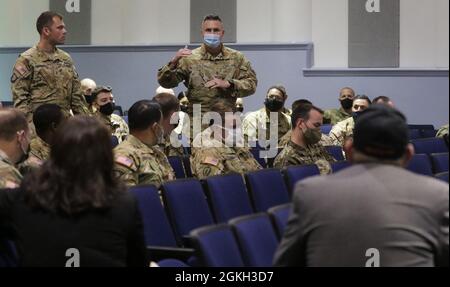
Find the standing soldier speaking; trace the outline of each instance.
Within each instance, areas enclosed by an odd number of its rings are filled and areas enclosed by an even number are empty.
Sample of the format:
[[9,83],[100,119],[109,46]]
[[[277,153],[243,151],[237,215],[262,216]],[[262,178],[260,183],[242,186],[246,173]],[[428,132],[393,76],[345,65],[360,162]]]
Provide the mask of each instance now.
[[55,47],[64,44],[67,31],[64,24],[62,16],[54,12],[48,11],[42,13],[37,20],[36,26],[40,36],[40,40],[38,44],[21,54],[15,64],[11,80],[11,88],[15,107],[24,112],[27,118],[28,122],[32,121],[33,112],[42,104],[54,104],[59,105],[65,117],[69,117],[71,111],[75,114],[89,114],[88,108],[85,100],[82,94],[80,82],[72,60],[69,54]]

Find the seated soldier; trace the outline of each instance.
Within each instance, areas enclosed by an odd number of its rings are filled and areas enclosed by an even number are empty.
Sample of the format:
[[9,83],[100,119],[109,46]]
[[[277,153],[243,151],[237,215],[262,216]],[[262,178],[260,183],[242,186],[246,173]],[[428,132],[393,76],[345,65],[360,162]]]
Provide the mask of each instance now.
[[22,174],[17,170],[16,166],[25,160],[28,154],[31,135],[31,131],[28,125],[27,120],[22,112],[16,109],[9,109],[1,108],[0,111],[0,188],[15,188],[19,186],[22,180]]
[[[274,139],[275,137],[278,143],[284,135],[291,129],[291,117],[283,111],[285,111],[284,105],[288,97],[285,88],[282,86],[272,86],[267,92],[265,102],[265,107],[257,111],[247,114],[242,123],[244,136],[245,136],[246,142],[251,142]],[[278,134],[270,134],[274,130],[278,130]],[[275,115],[277,119],[270,118]],[[277,120],[277,125],[275,125],[275,120]]]
[[[173,95],[169,93],[158,93],[152,100],[156,102],[160,105],[163,116],[162,124],[164,131],[164,138],[163,142],[157,144],[162,152],[164,152],[167,157],[172,156],[183,156],[184,152],[183,147],[178,137],[179,135],[175,133],[172,133],[179,123],[178,118],[179,109],[180,105],[178,99]],[[176,124],[171,124],[171,122],[176,122]]]
[[367,96],[363,95],[359,95],[353,99],[353,103],[352,110],[353,116],[347,119],[336,124],[332,129],[329,134],[329,136],[333,144],[334,145],[343,147],[346,140],[352,137],[355,121],[358,116],[371,105],[371,100]]
[[262,168],[250,152],[244,145],[242,137],[239,139],[239,129],[236,125],[235,120],[236,115],[233,115],[235,109],[234,105],[220,98],[214,101],[211,107],[211,111],[220,115],[220,122],[217,118],[213,124],[201,133],[194,139],[192,152],[191,163],[192,172],[197,178],[202,179],[207,177],[235,172],[242,174]]
[[379,104],[388,106],[392,108],[395,108],[395,106],[393,102],[389,97],[385,96],[379,96],[374,99],[373,100],[373,104]]
[[[286,147],[291,139],[292,131],[292,129],[282,137],[278,145],[278,148],[282,148]],[[299,99],[301,100],[296,100],[292,105],[293,112],[296,108],[307,104],[312,105],[312,104],[309,100],[305,99]],[[328,135],[324,134],[322,134],[321,139],[319,143],[324,146],[330,146],[334,144],[332,142]]]
[[326,110],[324,114],[324,124],[329,124],[334,125],[344,120],[352,117],[352,106],[355,95],[355,93],[353,89],[349,87],[341,88],[339,99],[341,106],[339,109],[334,109]]
[[331,173],[331,169],[330,162],[334,162],[335,160],[324,148],[320,143],[322,133],[321,132],[320,128],[323,122],[323,111],[312,105],[306,105],[308,104],[297,107],[294,111],[292,117],[292,126],[293,126],[291,138],[287,145],[276,158],[274,162],[274,168],[283,168],[287,166],[300,165],[317,164],[321,174],[327,174]]
[[120,144],[114,149],[115,159],[115,165],[114,170],[117,176],[129,186],[136,185],[152,184],[158,187],[164,182],[175,179],[175,176],[166,156],[159,149],[153,147],[163,140],[164,132],[162,125],[162,112],[159,104],[153,101],[146,100],[142,100],[135,103],[129,110],[128,115],[128,119],[130,130],[130,134],[125,141]]
[[115,105],[113,96],[111,88],[106,86],[98,86],[92,93],[92,105],[91,109],[93,110],[95,116],[111,130],[111,134],[117,138],[119,143],[126,139],[129,133],[129,129],[127,124],[123,118],[118,115],[114,114]]
[[96,84],[94,80],[88,78],[84,78],[86,79],[81,80],[81,89],[85,98],[86,101],[89,106],[89,110],[91,113],[95,111],[92,110],[92,93],[95,89],[96,88]]
[[50,156],[50,145],[58,127],[64,119],[64,115],[58,105],[52,104],[44,104],[37,108],[33,115],[33,121],[37,136],[32,139],[30,145],[29,157],[24,163],[20,165],[20,171],[25,175],[32,168],[36,168],[42,165]]

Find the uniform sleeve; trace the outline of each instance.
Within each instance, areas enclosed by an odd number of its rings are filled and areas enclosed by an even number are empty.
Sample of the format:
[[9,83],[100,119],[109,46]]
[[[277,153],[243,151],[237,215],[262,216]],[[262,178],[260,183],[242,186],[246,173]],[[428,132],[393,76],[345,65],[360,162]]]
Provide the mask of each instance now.
[[254,113],[249,113],[244,119],[242,123],[242,128],[246,143],[247,142],[258,141],[257,134],[257,119]]
[[194,152],[194,156],[191,159],[191,168],[194,175],[199,179],[203,179],[208,177],[222,174],[223,170],[224,170],[224,166],[219,157],[213,152],[209,150],[205,150],[201,151],[199,150]]
[[344,144],[344,139],[345,135],[343,131],[343,126],[340,124],[338,124],[334,126],[333,127],[329,134],[330,139],[333,144],[334,145],[339,146],[343,146]]
[[22,111],[26,116],[28,121],[32,121],[31,93],[30,91],[32,78],[33,68],[29,63],[27,59],[21,56],[16,62],[12,72],[11,81],[11,89],[14,103],[14,107]]
[[127,186],[134,186],[139,184],[139,178],[137,172],[137,167],[134,161],[130,155],[121,152],[117,150],[115,152],[115,161],[114,170],[116,177],[123,181]]
[[331,124],[331,117],[332,119],[331,112],[333,111],[329,110],[327,110],[324,112],[323,119],[323,124]]
[[73,71],[74,77],[72,81],[72,91],[71,104],[71,108],[73,112],[75,115],[80,114],[85,114],[87,115],[91,114],[87,103],[82,92],[81,85],[78,75],[75,69],[75,67],[72,67]]
[[183,81],[188,79],[188,73],[186,68],[185,68],[187,64],[186,64],[184,59],[181,59],[178,64],[178,65],[174,70],[170,69],[169,64],[167,64],[158,70],[158,79],[157,77],[158,82],[162,87],[167,88],[173,88],[177,87],[179,83]]
[[251,65],[249,61],[244,57],[243,58],[242,63],[239,68],[240,69],[238,74],[238,78],[230,80],[234,86],[235,94],[239,97],[246,97],[251,95],[255,93],[257,86],[257,79],[256,74]]

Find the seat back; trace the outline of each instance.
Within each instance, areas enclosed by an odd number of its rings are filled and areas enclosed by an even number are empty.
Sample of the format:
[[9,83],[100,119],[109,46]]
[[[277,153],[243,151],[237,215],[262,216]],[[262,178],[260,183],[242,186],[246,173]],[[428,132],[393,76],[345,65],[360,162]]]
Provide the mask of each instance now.
[[164,203],[170,219],[174,228],[175,234],[179,242],[183,242],[183,237],[188,235],[191,230],[203,226],[210,225],[214,223],[213,217],[211,213],[204,193],[201,185],[199,181],[195,179],[182,179],[174,181],[167,182],[162,185]]
[[351,166],[351,163],[347,161],[337,161],[339,162],[335,162],[331,163],[331,168],[333,173],[335,173],[348,167]]
[[432,138],[436,137],[437,131],[438,130],[430,129],[424,129],[426,130],[421,130],[421,136],[422,134],[421,138]]
[[445,182],[449,183],[449,172],[441,172],[443,173],[439,173],[435,175],[436,178]]
[[175,175],[177,179],[181,179],[186,178],[186,173],[184,167],[182,158],[181,158],[177,156],[171,156],[167,158],[171,166],[175,173]]
[[449,171],[449,153],[435,153],[430,155],[433,166],[433,171],[435,174]]
[[226,175],[210,177],[205,180],[206,190],[210,204],[212,210],[215,218],[218,223],[226,222],[232,218],[253,213],[253,211],[249,197],[241,174],[229,174]]
[[299,181],[308,177],[319,175],[320,175],[320,172],[317,166],[318,165],[313,164],[312,165],[292,166],[287,167],[284,171],[288,188],[288,190],[290,194],[291,195],[295,187],[295,184]]
[[246,173],[246,179],[247,185],[252,201],[255,211],[260,212],[264,212],[271,207],[289,202],[289,194],[280,170],[276,169],[267,169]]
[[[193,177],[192,172],[191,166],[190,159],[189,155],[184,155],[182,159],[183,161],[184,169],[188,178],[192,178]],[[183,148],[186,150],[187,150],[187,148]]]
[[198,252],[198,256],[202,259],[204,265],[208,267],[244,267],[244,262],[235,237],[231,229],[231,227],[226,224],[219,224],[200,228],[193,230],[190,234],[193,240],[194,249]]
[[338,161],[345,161],[345,156],[344,158],[343,150],[341,146],[325,146],[325,148],[330,155],[335,159]]
[[324,134],[328,135],[330,132],[333,126],[330,124],[326,124],[321,126],[321,130],[322,134]]
[[427,138],[425,139],[421,139],[411,140],[411,142],[414,146],[416,154],[425,154],[440,153],[444,153],[448,152],[448,148],[445,142],[442,138]]
[[279,242],[278,241],[276,234],[268,215],[264,213],[251,215],[237,218],[230,221],[229,223],[233,228],[246,266],[251,267],[271,267],[274,255]]
[[421,130],[417,129],[409,129],[409,137],[411,140],[414,139],[418,139],[422,138],[422,135]]
[[265,158],[261,157],[260,152],[264,150],[259,147],[252,147],[250,150],[253,156],[263,168],[267,168],[267,163]]
[[419,174],[432,176],[433,174],[430,160],[428,155],[424,154],[415,154],[412,158],[408,164],[407,169],[411,171]]
[[147,185],[145,186],[135,186],[130,188],[130,192],[134,195],[137,200],[142,219],[144,230],[144,234],[146,245],[176,247],[177,244],[174,233],[168,219],[162,204],[157,188],[152,185]]
[[279,239],[280,239],[280,241],[283,236],[288,220],[291,210],[292,206],[291,202],[287,204],[281,205],[275,207],[269,208],[268,213],[273,223]]

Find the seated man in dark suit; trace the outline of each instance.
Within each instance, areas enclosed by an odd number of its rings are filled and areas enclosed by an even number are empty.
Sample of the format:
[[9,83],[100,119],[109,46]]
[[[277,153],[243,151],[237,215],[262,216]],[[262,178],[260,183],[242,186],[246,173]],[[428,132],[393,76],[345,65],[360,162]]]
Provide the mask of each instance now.
[[449,211],[449,186],[432,178],[412,173],[403,168],[414,153],[412,145],[408,143],[408,128],[405,117],[399,112],[387,106],[375,105],[362,114],[356,121],[353,140],[348,140],[345,145],[347,155],[354,165],[333,175],[308,179],[300,182],[296,187],[293,203],[293,209],[284,236],[275,256],[274,265],[279,266],[437,266],[448,265],[449,259],[448,215]]

